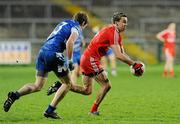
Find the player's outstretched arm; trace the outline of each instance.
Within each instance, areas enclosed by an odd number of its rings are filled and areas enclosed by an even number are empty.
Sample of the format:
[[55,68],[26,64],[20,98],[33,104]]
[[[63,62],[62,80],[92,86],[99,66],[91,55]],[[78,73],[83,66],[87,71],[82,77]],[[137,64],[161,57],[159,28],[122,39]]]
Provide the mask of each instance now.
[[126,54],[125,55],[123,49],[121,49],[119,45],[111,45],[111,47],[116,57],[116,58],[125,63],[129,65],[132,65],[136,62],[134,61],[131,59],[130,60],[130,56],[129,58]]
[[164,38],[162,36],[165,32],[165,30],[162,31],[158,33],[157,32],[156,38],[162,42],[164,42]]
[[144,71],[144,64],[140,62],[136,62],[131,59],[130,58],[124,51],[123,47],[121,47],[118,45],[112,45],[111,47],[117,59],[118,59],[129,65],[133,70],[133,74],[136,76],[142,76],[142,75]]

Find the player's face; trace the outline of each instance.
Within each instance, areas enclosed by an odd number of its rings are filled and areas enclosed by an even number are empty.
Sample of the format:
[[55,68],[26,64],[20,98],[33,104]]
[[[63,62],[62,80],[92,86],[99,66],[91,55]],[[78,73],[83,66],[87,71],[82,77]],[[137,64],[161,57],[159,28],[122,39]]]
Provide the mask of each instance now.
[[172,31],[176,30],[176,24],[174,23],[170,23],[168,27],[168,29],[172,30]]
[[122,32],[126,30],[127,22],[127,20],[128,22],[127,17],[121,17],[121,18],[117,23],[117,27],[120,33],[121,32]]

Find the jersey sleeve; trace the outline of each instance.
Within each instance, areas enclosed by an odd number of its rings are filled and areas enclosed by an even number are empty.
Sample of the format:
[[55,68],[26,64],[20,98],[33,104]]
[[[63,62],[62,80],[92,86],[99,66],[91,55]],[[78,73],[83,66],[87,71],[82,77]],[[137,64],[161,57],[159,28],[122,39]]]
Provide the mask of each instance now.
[[112,30],[109,32],[109,36],[110,46],[112,45],[116,45],[117,44],[121,45],[119,41],[120,36],[118,32],[116,30]]
[[165,39],[167,36],[168,32],[169,31],[165,30],[161,32],[160,35],[161,37]]
[[73,27],[71,29],[71,33],[75,32],[75,34],[76,32],[78,36],[79,35],[78,30],[77,28]]

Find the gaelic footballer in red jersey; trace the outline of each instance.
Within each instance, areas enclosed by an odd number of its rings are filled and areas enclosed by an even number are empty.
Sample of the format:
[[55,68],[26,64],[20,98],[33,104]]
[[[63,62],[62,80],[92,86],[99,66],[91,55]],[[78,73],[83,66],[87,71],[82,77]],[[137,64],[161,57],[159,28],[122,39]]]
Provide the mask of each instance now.
[[134,61],[130,59],[124,51],[122,43],[122,38],[120,33],[124,31],[125,31],[127,25],[128,19],[126,15],[122,13],[117,12],[113,14],[112,21],[114,23],[104,28],[97,33],[91,41],[89,45],[84,52],[81,58],[81,60],[80,64],[81,70],[84,75],[83,79],[84,83],[84,87],[81,87],[76,85],[72,85],[71,90],[85,95],[90,95],[92,92],[92,83],[94,78],[101,87],[91,108],[90,113],[94,115],[99,115],[98,108],[103,99],[111,87],[111,83],[108,78],[100,63],[101,58],[106,55],[108,48],[112,48],[113,51],[117,59],[129,65],[129,66],[134,65],[141,65],[139,66],[133,66],[135,71],[135,73],[143,73],[142,68],[141,70],[142,65],[141,63],[137,63]]
[[[83,73],[87,75],[90,74],[97,73],[101,71],[102,71],[102,66],[100,65],[100,61],[101,57],[105,56],[108,50],[111,45],[116,45],[122,46],[122,39],[118,31],[118,30],[114,24],[111,25],[103,29],[97,34],[94,37],[91,41],[87,49],[85,50],[81,60],[81,68]],[[87,61],[88,60],[90,61]]]
[[160,32],[156,35],[157,39],[158,39],[164,43],[164,51],[163,49],[166,58],[164,68],[163,76],[167,77],[168,75],[168,71],[170,75],[170,77],[174,77],[174,58],[176,53],[175,52],[175,48],[176,32],[176,24],[174,23],[170,23],[167,28],[167,29],[164,30]]

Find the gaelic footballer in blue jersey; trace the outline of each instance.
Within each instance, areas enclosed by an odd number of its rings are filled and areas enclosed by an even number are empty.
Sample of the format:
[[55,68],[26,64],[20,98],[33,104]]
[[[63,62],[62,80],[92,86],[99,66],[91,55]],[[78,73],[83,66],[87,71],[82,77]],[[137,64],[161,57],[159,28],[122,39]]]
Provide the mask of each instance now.
[[[80,75],[80,61],[82,50],[82,48],[85,44],[84,38],[82,33],[81,31],[80,37],[77,37],[79,38],[75,41],[73,51],[73,63],[74,69],[71,74],[71,79],[73,84],[76,84],[77,80],[77,79]],[[50,86],[47,91],[47,95],[50,95],[57,91],[61,85],[62,84],[58,81],[56,81],[53,83],[54,84]]]
[[[61,87],[56,93],[52,101],[45,112],[44,111],[44,116],[56,119],[60,118],[57,113],[53,112],[58,104],[63,98],[69,90],[70,88],[71,82],[70,78],[69,71],[73,69],[72,62],[72,56],[74,44],[75,41],[79,38],[82,31],[87,25],[88,23],[88,18],[87,14],[82,12],[79,12],[74,15],[72,20],[66,20],[58,24],[56,27],[44,43],[39,52],[36,62],[36,80],[34,83],[25,85],[17,91],[8,93],[8,97],[4,103],[4,112],[8,112],[12,104],[18,99],[22,96],[35,92],[40,91],[46,82],[48,76],[48,72],[53,71],[56,75],[61,81],[63,83]],[[65,54],[62,53],[64,52]]]

